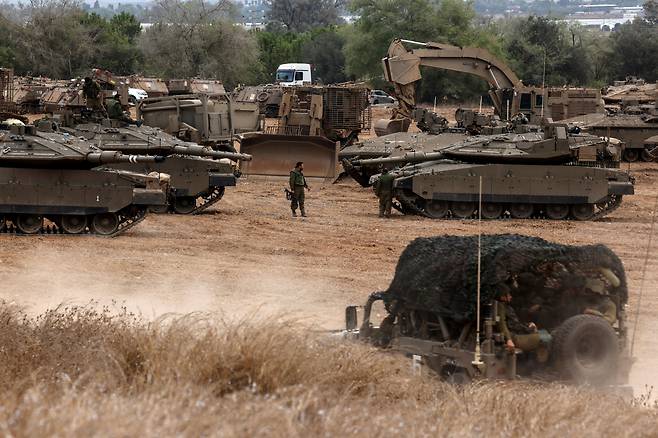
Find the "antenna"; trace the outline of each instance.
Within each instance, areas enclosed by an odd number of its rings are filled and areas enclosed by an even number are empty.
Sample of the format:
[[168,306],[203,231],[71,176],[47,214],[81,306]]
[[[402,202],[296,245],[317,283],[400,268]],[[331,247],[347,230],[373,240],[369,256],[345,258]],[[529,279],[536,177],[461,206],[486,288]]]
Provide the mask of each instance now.
[[481,233],[481,221],[482,199],[482,177],[480,174],[479,179],[479,189],[478,212],[478,231],[477,276],[477,295],[476,318],[477,319],[476,326],[476,341],[474,359],[472,362],[473,365],[482,365],[480,345],[480,331],[481,309]]
[[641,303],[644,289],[646,274],[650,252],[652,245],[654,231],[656,220],[656,216],[658,205],[658,195],[656,195],[654,205],[651,225],[649,237],[645,255],[640,288],[637,305],[637,310],[634,323],[633,334],[631,339],[630,356],[633,356],[634,347],[636,336],[639,319],[641,308]]
[[542,87],[542,98],[541,115],[542,120],[544,116],[545,97],[546,99],[545,92],[545,87],[546,65],[546,48],[545,46],[543,47],[544,51],[543,64]]

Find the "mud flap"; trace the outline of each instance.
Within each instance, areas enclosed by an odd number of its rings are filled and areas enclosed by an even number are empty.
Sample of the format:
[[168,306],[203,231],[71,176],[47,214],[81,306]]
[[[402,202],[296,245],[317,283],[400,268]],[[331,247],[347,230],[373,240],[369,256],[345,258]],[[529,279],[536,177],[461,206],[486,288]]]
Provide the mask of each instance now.
[[320,177],[332,181],[338,176],[339,172],[337,167],[338,161],[339,144],[321,136],[303,136],[268,134],[245,134],[240,140],[240,152],[252,155],[253,160],[241,163],[241,169],[244,174],[259,175],[288,176],[298,160],[304,162],[304,174],[308,177]]

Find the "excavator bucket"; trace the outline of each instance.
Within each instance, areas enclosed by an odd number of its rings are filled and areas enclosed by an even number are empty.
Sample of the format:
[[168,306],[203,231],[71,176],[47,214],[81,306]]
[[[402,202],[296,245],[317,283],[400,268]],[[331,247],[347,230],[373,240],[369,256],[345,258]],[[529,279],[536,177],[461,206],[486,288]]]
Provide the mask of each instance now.
[[374,122],[374,131],[377,136],[383,136],[399,132],[407,132],[411,122],[411,119],[407,118],[398,118],[396,119],[379,119]]
[[243,135],[240,141],[240,151],[253,156],[251,161],[242,163],[241,171],[248,175],[259,175],[288,176],[297,161],[304,161],[304,174],[309,177],[320,177],[332,181],[336,179],[339,173],[338,168],[338,162],[339,142],[334,142],[322,136],[269,134],[252,133]]

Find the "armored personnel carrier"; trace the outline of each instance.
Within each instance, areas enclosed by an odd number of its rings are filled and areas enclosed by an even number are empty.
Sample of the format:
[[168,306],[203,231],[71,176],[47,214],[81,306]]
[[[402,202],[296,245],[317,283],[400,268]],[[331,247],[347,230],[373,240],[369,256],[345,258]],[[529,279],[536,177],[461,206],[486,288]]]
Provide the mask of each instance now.
[[79,234],[87,233],[108,236],[115,236],[124,232],[143,220],[149,207],[158,207],[166,205],[168,176],[155,173],[149,175],[107,168],[125,163],[143,164],[160,162],[164,157],[125,155],[117,151],[98,149],[92,142],[61,133],[37,131],[35,126],[27,126],[17,121],[2,123],[0,131],[0,229],[3,233],[16,232],[25,234],[54,233]]
[[[238,167],[231,161],[251,160],[251,155],[218,151],[192,143],[182,141],[156,128],[130,125],[119,126],[113,121],[115,127],[96,123],[80,123],[71,128],[61,128],[63,131],[90,141],[102,150],[116,150],[124,153],[150,155],[167,156],[165,161],[129,162],[113,164],[113,168],[137,172],[158,172],[170,174],[169,205],[153,209],[159,212],[169,211],[180,214],[198,213],[221,200],[227,186],[235,186],[240,174]],[[56,125],[46,121],[44,124],[56,129]]]
[[619,148],[598,137],[589,135],[569,135],[563,125],[549,125],[543,133],[510,134],[473,136],[435,152],[423,153],[413,152],[397,157],[354,161],[357,166],[401,163],[402,167],[394,171],[394,197],[397,202],[396,208],[405,214],[418,214],[433,218],[470,218],[476,214],[480,192],[479,183],[482,177],[482,218],[493,219],[508,216],[519,219],[534,218],[591,220],[600,218],[620,206],[623,195],[634,194],[634,179],[619,169]]
[[[536,379],[623,388],[627,383],[633,359],[628,348],[629,334],[625,309],[628,293],[624,267],[619,258],[604,245],[571,246],[552,243],[533,236],[509,235],[483,235],[479,245],[477,236],[441,236],[415,239],[401,254],[390,286],[384,291],[372,293],[363,308],[362,323],[358,324],[358,312],[362,307],[350,306],[346,309],[346,334],[404,354],[421,356],[422,362],[439,376],[454,383],[463,383],[478,379],[515,379],[519,376]],[[372,306],[381,300],[385,304],[384,318],[378,322]]]

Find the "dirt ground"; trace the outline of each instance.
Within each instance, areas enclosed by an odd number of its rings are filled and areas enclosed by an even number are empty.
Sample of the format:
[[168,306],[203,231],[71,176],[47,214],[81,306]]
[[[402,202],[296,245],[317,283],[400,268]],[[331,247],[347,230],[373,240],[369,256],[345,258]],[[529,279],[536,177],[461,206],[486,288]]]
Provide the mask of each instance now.
[[[377,201],[371,190],[362,188],[348,178],[335,184],[311,180],[311,190],[307,196],[308,218],[292,218],[283,191],[286,178],[242,177],[236,188],[230,188],[223,199],[208,211],[196,216],[150,215],[144,222],[120,237],[109,239],[86,236],[0,236],[0,298],[23,305],[32,313],[64,302],[82,304],[92,300],[103,304],[125,306],[151,318],[170,312],[217,312],[228,318],[240,318],[266,314],[281,314],[324,329],[337,329],[343,325],[345,304],[363,304],[369,292],[385,289],[392,278],[397,258],[405,246],[416,237],[443,234],[469,235],[478,233],[478,223],[471,220],[438,220],[395,214],[389,221],[377,218]],[[658,386],[658,339],[653,334],[653,324],[658,318],[658,225],[650,236],[658,198],[658,164],[636,163],[629,168],[637,180],[636,195],[626,197],[621,208],[608,217],[595,222],[498,220],[483,222],[483,233],[521,233],[569,244],[604,243],[618,253],[625,265],[630,288],[629,320],[633,323],[640,308],[634,354],[639,358],[632,371],[632,384],[641,391],[645,384]]]
[[[280,178],[243,177],[236,188],[229,189],[223,200],[207,212],[198,216],[150,215],[143,223],[118,238],[51,236],[32,237],[0,235],[0,275],[3,281],[0,297],[20,304],[35,312],[65,302],[81,304],[93,300],[103,304],[123,305],[150,318],[169,312],[211,311],[232,318],[266,314],[282,314],[323,329],[341,328],[345,305],[364,302],[369,292],[385,289],[392,278],[397,258],[405,246],[415,237],[443,234],[476,234],[478,222],[470,220],[438,220],[395,214],[389,221],[377,218],[377,201],[370,189],[364,189],[348,179],[335,184],[312,180],[307,200],[308,218],[291,218],[283,192],[285,180]],[[643,289],[635,351],[638,361],[633,370],[633,383],[638,389],[647,384],[658,385],[658,340],[652,333],[652,325],[658,318],[658,229],[654,230],[652,247],[646,260],[652,218],[657,201],[658,164],[633,164],[630,169],[637,180],[636,195],[626,197],[623,206],[607,218],[596,222],[495,220],[482,223],[485,233],[522,233],[568,244],[604,243],[617,252],[625,264],[631,292],[629,311],[634,321]]]

